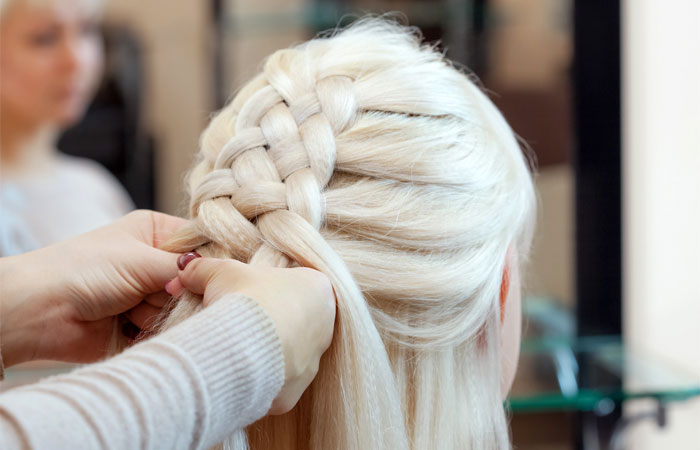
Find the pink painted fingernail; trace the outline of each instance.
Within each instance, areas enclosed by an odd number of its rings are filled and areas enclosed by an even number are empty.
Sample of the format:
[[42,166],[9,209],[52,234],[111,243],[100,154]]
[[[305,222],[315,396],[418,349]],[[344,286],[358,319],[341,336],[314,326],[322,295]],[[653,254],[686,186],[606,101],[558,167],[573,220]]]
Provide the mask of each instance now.
[[167,294],[171,296],[175,295],[174,294],[173,289],[173,285],[174,279],[172,280],[170,280],[165,284],[164,289]]
[[174,298],[178,298],[183,294],[184,288],[180,282],[179,278],[174,278],[167,282],[164,288],[165,292],[169,295]]
[[178,268],[183,271],[189,262],[190,262],[196,258],[202,257],[196,252],[189,252],[180,256],[177,261]]

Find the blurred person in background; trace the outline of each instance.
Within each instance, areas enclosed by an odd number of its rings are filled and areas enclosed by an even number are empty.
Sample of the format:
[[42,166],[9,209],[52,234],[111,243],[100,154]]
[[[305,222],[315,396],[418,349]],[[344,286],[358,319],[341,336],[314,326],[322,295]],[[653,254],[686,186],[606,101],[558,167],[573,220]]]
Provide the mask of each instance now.
[[96,162],[59,153],[56,144],[60,132],[80,120],[99,83],[103,68],[103,43],[99,28],[102,0],[0,0],[0,255],[5,256],[27,252],[113,222],[134,207],[125,190],[110,173]]

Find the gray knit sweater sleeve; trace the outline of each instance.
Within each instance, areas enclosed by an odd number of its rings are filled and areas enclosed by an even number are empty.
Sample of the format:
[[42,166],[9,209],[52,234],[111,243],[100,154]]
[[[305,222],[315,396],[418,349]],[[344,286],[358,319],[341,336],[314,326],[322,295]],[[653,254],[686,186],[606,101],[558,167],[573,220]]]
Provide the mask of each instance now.
[[121,354],[104,362],[82,368],[68,374],[51,377],[36,384],[12,389],[0,395],[0,449],[194,449],[207,448],[221,441],[227,436],[265,415],[284,382],[284,364],[281,346],[272,322],[257,302],[241,295],[228,295],[192,317],[160,335],[138,344]]

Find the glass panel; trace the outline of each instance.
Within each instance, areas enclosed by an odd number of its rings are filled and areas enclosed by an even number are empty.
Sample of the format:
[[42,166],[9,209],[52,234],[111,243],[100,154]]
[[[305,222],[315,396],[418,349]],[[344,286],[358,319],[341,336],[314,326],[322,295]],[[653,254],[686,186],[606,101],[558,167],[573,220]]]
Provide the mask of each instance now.
[[529,336],[522,343],[519,371],[508,402],[513,411],[575,410],[604,412],[623,400],[638,398],[654,398],[664,402],[680,401],[700,395],[700,380],[657,355],[648,354],[626,347],[618,336],[603,336],[580,338],[574,337],[572,314],[550,299],[532,298],[526,302],[526,321],[529,325]]

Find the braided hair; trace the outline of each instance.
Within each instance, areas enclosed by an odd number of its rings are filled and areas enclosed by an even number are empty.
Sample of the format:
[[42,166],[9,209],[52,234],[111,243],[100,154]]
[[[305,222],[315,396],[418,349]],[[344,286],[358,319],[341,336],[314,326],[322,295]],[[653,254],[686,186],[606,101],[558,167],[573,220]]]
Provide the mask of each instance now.
[[[233,447],[262,449],[504,449],[510,446],[500,391],[499,292],[507,248],[515,242],[522,260],[528,251],[534,218],[535,197],[527,161],[505,120],[478,87],[433,47],[422,44],[417,31],[382,19],[363,19],[348,28],[272,54],[261,71],[212,120],[202,136],[198,160],[188,176],[191,223],[164,247],[179,252],[197,249],[199,254],[276,267],[300,265],[318,269],[329,277],[338,297],[338,316],[333,342],[321,361],[318,376],[291,413],[264,418],[231,440]],[[195,313],[201,302],[187,295],[179,301],[164,324],[166,328]]]

